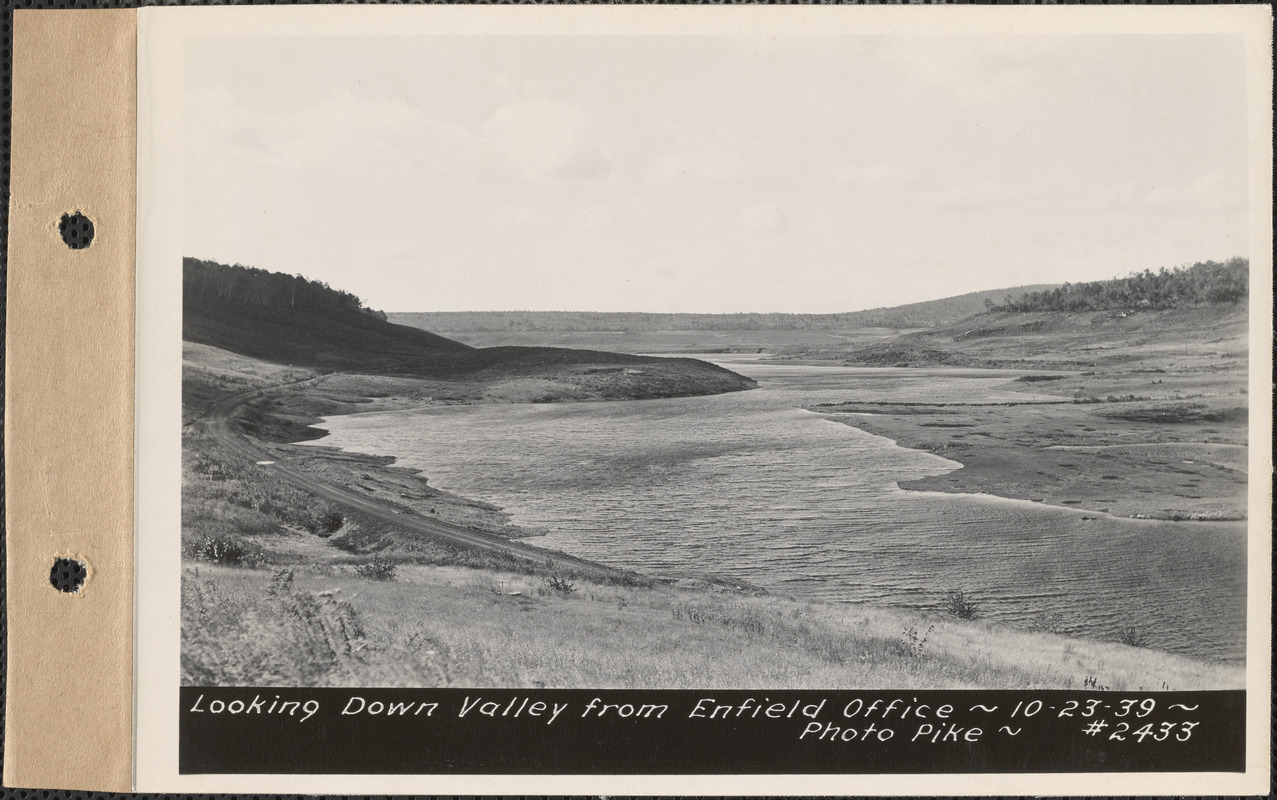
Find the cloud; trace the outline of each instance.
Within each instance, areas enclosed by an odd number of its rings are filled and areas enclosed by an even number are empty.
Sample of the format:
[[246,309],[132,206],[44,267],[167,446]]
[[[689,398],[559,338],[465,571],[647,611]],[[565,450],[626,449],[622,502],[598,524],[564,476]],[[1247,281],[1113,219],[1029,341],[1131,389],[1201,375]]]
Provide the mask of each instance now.
[[782,228],[786,225],[784,213],[774,201],[763,201],[746,207],[741,210],[739,217],[741,223],[745,228],[753,230],[774,231]]
[[331,99],[292,112],[252,111],[237,103],[223,87],[193,92],[188,106],[187,129],[193,144],[188,150],[206,163],[240,162],[252,166],[303,171],[348,172],[402,172],[407,166],[423,166],[438,171],[457,163],[474,159],[477,152],[472,135],[461,126],[439,122],[399,100],[363,100],[348,96]]
[[918,198],[925,205],[945,211],[969,211],[1009,209],[1035,195],[1024,187],[997,181],[985,180],[960,184],[944,189],[923,191]]
[[961,105],[991,104],[1022,96],[1032,91],[1051,71],[1043,69],[1041,52],[1053,49],[1048,37],[979,36],[961,37],[909,37],[887,38],[876,51],[884,67],[896,74],[907,76],[920,86],[938,91],[943,96]]
[[657,145],[658,152],[648,160],[645,179],[650,184],[667,185],[692,177],[718,181],[740,176],[747,162],[746,154],[750,147],[750,141],[729,131],[717,131],[710,135],[690,135],[669,125],[654,128],[651,138]]
[[892,184],[899,184],[908,180],[910,175],[900,169],[888,164],[875,164],[870,166],[857,168],[843,167],[836,169],[832,174],[832,178],[837,182],[857,186],[880,186]]
[[1245,211],[1248,205],[1247,188],[1244,181],[1232,180],[1219,172],[1211,172],[1188,182],[1154,187],[1141,198],[1144,204],[1158,211],[1171,214],[1223,213]]
[[583,110],[546,98],[541,98],[504,107],[495,112],[480,128],[481,139],[488,150],[511,169],[529,180],[555,179],[581,181],[602,180],[609,174],[610,166],[603,150],[588,138],[589,119]]

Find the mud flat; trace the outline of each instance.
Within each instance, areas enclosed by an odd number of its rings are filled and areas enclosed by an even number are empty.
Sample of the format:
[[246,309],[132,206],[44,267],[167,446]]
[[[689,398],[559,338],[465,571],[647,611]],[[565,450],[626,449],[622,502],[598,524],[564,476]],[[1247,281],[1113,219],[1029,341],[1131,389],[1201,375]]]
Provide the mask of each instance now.
[[[946,474],[901,482],[901,488],[959,493],[984,493],[1128,517],[1176,520],[1242,520],[1246,518],[1247,458],[1247,413],[1244,395],[1236,388],[1208,393],[1168,389],[1177,376],[1093,374],[1052,376],[1026,384],[1041,393],[1052,383],[1075,397],[1055,401],[988,404],[873,403],[852,401],[813,409],[847,424],[894,440],[902,446],[928,451],[963,464],[962,468]],[[1099,382],[1129,390],[1124,394],[1091,394]]]

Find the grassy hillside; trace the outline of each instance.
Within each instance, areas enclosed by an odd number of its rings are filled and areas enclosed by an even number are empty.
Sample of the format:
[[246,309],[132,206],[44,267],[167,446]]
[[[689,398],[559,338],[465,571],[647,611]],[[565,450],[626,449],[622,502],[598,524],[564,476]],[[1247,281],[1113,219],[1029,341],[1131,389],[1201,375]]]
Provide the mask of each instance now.
[[1243,669],[1124,645],[959,619],[946,614],[827,604],[690,585],[616,585],[577,580],[555,585],[547,576],[441,565],[400,564],[393,581],[365,577],[348,566],[322,564],[307,568],[239,568],[191,564],[184,573],[182,679],[186,684],[518,687],[541,688],[1102,688],[1118,690],[1234,688],[1243,684]]
[[1143,361],[1161,361],[1182,351],[1184,359],[1237,359],[1245,356],[1249,262],[1236,257],[1226,262],[1202,262],[1189,267],[1135,273],[1121,278],[1043,288],[1028,287],[1006,292],[1000,302],[989,301],[978,313],[935,326],[876,341],[790,351],[788,357],[836,359],[850,365],[883,366],[973,366],[1077,369],[1121,364],[1131,366]]
[[1247,315],[1245,306],[1231,303],[1170,310],[1144,310],[987,312],[954,324],[835,351],[823,351],[825,357],[835,356],[848,365],[883,366],[932,366],[937,365],[1084,370],[1090,368],[1122,365],[1136,367],[1142,362],[1164,367],[1167,360],[1178,365],[1205,367],[1214,362],[1220,369],[1247,356]]
[[856,326],[887,327],[901,329],[938,327],[944,326],[986,310],[988,304],[1006,296],[1019,296],[1028,293],[1050,291],[1056,287],[1052,284],[1036,284],[1002,289],[978,291],[950,297],[891,307],[866,310],[846,315]]
[[[387,323],[383,316],[364,308],[353,296],[301,278],[237,266],[233,267],[189,258],[184,260],[183,339],[273,362],[324,369],[385,370],[471,349],[467,346],[423,330]],[[299,289],[307,302],[296,302]]]

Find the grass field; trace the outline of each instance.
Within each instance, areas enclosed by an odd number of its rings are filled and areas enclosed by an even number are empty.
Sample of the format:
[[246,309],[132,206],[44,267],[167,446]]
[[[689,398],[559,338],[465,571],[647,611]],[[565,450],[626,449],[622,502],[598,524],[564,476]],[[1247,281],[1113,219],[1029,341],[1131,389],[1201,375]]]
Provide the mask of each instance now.
[[1242,667],[1213,664],[1140,648],[956,619],[939,611],[933,615],[674,586],[629,587],[568,580],[555,589],[545,577],[492,570],[401,564],[393,581],[361,576],[351,565],[262,569],[204,565],[188,565],[183,576],[183,681],[189,684],[282,685],[725,688],[732,687],[845,688],[1101,688],[1143,690],[1241,687]]

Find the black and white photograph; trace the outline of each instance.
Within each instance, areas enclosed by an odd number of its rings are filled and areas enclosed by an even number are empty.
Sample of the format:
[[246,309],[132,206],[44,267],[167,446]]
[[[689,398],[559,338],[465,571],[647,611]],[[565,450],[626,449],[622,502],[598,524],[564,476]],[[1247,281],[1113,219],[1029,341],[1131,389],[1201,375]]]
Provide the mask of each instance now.
[[[457,689],[463,714],[512,715],[511,691],[584,690],[566,716],[658,717],[660,705],[610,699],[605,690],[699,690],[691,716],[770,715],[771,698],[805,690],[900,691],[900,709],[930,690],[1122,692],[1141,697],[1246,689],[1255,537],[1269,538],[1267,511],[1255,518],[1251,485],[1252,366],[1270,344],[1251,335],[1255,245],[1254,196],[1271,192],[1270,175],[1255,175],[1247,38],[1232,33],[1070,30],[831,25],[827,31],[728,25],[598,33],[561,24],[526,35],[242,32],[184,36],[173,77],[182,103],[165,135],[179,139],[179,257],[159,267],[181,286],[180,541],[180,659],[183,712],[207,713],[218,686],[298,720],[308,706],[272,689]],[[852,740],[795,702],[796,738]],[[347,693],[332,715],[378,714],[372,694]],[[552,725],[555,703],[522,705]]]

